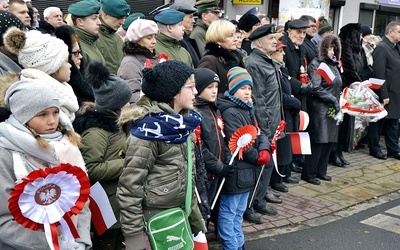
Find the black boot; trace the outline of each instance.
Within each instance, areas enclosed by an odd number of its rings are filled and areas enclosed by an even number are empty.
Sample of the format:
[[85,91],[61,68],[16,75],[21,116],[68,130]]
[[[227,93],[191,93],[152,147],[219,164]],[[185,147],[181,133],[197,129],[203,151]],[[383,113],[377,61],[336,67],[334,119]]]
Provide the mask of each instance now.
[[344,159],[342,152],[343,151],[338,152],[337,154],[341,162],[345,165],[350,165],[350,163]]
[[332,152],[330,153],[329,162],[330,164],[340,167],[345,167],[345,164],[342,162],[337,154],[337,152]]

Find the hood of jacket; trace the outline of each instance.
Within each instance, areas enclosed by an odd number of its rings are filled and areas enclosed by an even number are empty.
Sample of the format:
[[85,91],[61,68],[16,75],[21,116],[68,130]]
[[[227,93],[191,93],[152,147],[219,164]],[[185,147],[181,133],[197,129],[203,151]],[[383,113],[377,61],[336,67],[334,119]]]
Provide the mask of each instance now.
[[340,30],[339,37],[342,44],[346,44],[350,46],[354,50],[358,52],[360,52],[362,47],[361,46],[361,24],[359,23],[350,23],[343,26]]
[[319,59],[324,62],[329,61],[331,60],[328,55],[328,50],[332,43],[333,44],[335,45],[334,54],[337,60],[340,60],[341,54],[341,44],[339,38],[335,35],[328,35],[320,42],[319,55]]

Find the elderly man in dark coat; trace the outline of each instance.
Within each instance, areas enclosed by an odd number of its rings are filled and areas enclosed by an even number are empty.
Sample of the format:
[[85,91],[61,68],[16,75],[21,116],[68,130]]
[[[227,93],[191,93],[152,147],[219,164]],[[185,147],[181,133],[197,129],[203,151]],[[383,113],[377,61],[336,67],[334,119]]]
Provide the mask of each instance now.
[[[253,93],[255,105],[255,114],[260,128],[267,136],[270,142],[273,137],[278,124],[283,117],[281,104],[282,102],[282,91],[280,86],[278,73],[273,61],[270,56],[276,49],[276,40],[274,34],[272,34],[272,25],[264,25],[254,30],[248,39],[252,41],[253,52],[250,55],[245,64],[246,68],[253,79]],[[272,161],[265,167],[257,189],[252,208],[245,210],[244,219],[250,222],[257,223],[262,223],[262,219],[255,215],[254,211],[264,214],[273,215],[278,213],[274,210],[266,207],[266,200],[264,200],[271,177],[273,169],[273,163]]]
[[[400,149],[398,143],[398,135],[400,112],[400,84],[398,80],[400,77],[400,56],[398,43],[400,42],[400,22],[393,21],[387,25],[383,39],[374,51],[373,56],[374,62],[373,67],[375,78],[384,79],[386,81],[378,92],[379,97],[385,106],[388,113],[387,117],[369,125],[368,142],[370,155],[376,158],[385,160],[388,156],[400,160]],[[380,136],[382,131],[384,131],[386,147],[387,147],[387,156],[382,153],[379,143]]]

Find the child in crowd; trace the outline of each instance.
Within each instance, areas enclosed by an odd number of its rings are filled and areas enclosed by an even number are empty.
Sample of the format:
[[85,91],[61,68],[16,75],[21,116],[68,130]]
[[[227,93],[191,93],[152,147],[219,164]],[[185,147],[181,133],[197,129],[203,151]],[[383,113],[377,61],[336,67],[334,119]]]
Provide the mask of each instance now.
[[[117,197],[121,211],[121,224],[124,235],[127,250],[146,248],[143,219],[147,220],[152,216],[167,209],[177,207],[184,207],[188,178],[194,183],[195,169],[194,165],[188,166],[188,157],[187,138],[201,122],[200,115],[192,110],[194,97],[197,93],[194,78],[194,70],[181,61],[167,61],[157,65],[153,68],[147,68],[143,69],[142,90],[145,95],[141,97],[135,105],[122,110],[119,120],[119,124],[128,135],[125,167],[120,177],[117,192]],[[189,220],[193,234],[197,234],[205,228],[198,206],[193,187],[191,207],[191,212]],[[192,176],[188,176],[188,167],[193,168]]]
[[71,122],[75,119],[75,113],[79,107],[77,98],[71,86],[67,83],[70,79],[71,70],[71,66],[68,61],[69,54],[67,45],[60,39],[34,30],[27,32],[22,31],[15,27],[11,27],[4,35],[5,46],[12,52],[18,55],[18,61],[24,68],[21,72],[21,79],[38,79],[47,84],[56,91],[61,104],[61,109],[60,116],[67,116]]
[[228,89],[224,94],[224,98],[218,100],[218,107],[222,113],[222,117],[225,123],[226,143],[230,140],[235,131],[246,125],[252,125],[256,127],[258,131],[258,135],[254,143],[250,148],[243,152],[243,159],[235,158],[234,163],[231,167],[233,172],[228,175],[221,193],[218,220],[218,231],[222,241],[223,249],[244,249],[244,235],[241,229],[243,218],[250,192],[254,187],[257,179],[256,170],[270,161],[270,144],[266,135],[262,133],[258,127],[254,112],[251,98],[253,83],[252,79],[246,69],[239,67],[233,67],[228,72]]
[[[7,90],[4,97],[4,102],[11,112],[10,118],[0,124],[0,197],[2,201],[0,205],[0,249],[49,249],[44,230],[35,231],[24,227],[16,222],[8,207],[8,200],[15,185],[30,173],[35,170],[54,167],[62,163],[69,163],[85,170],[83,158],[77,146],[80,142],[80,137],[77,133],[65,129],[65,121],[59,118],[60,103],[56,92],[46,84],[38,80],[27,79],[12,84]],[[76,226],[80,237],[71,242],[62,233],[58,235],[58,241],[61,249],[72,249],[83,250],[91,248],[90,231],[90,213],[87,203],[77,216]]]
[[[207,68],[197,68],[195,71],[195,76],[196,88],[198,92],[195,105],[196,109],[202,116],[202,121],[200,127],[200,134],[202,146],[202,152],[206,170],[207,170],[207,185],[209,206],[211,206],[217,191],[218,185],[221,180],[220,176],[227,177],[229,173],[229,167],[227,164],[226,157],[229,152],[224,140],[224,126],[221,114],[216,105],[216,101],[218,93],[218,87],[220,80],[217,74],[213,71]],[[211,214],[212,215],[211,220],[216,226],[217,223],[217,217],[218,211],[216,207]]]
[[117,123],[118,118],[121,108],[128,103],[131,96],[129,86],[126,82],[110,72],[101,62],[93,62],[88,65],[86,73],[86,79],[93,89],[95,99],[95,103],[91,102],[84,102],[80,112],[77,113],[76,118],[73,124],[75,129],[82,137],[82,143],[80,147],[81,152],[85,161],[89,177],[92,184],[99,182],[105,190],[118,222],[101,235],[99,236],[96,231],[92,229],[93,233],[93,245],[94,249],[112,250],[118,250],[123,248],[123,237],[119,220],[120,211],[117,203],[116,194],[119,176],[122,174],[124,160],[126,135],[120,132]]

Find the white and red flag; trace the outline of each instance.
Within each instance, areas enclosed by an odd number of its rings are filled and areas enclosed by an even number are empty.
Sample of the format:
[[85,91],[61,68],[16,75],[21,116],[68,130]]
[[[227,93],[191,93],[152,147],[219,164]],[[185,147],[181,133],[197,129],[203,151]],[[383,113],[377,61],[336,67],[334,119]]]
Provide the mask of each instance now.
[[369,84],[368,82],[365,86],[370,88],[371,89],[375,90],[379,90],[382,86],[385,81],[385,80],[374,78],[369,78]]
[[92,215],[92,221],[96,230],[98,235],[104,234],[103,233],[117,222],[107,195],[105,191],[98,181],[90,188],[90,202],[89,207],[91,211]]
[[322,76],[323,79],[329,84],[331,84],[334,79],[335,79],[335,75],[334,74],[330,68],[326,63],[322,62],[317,69],[315,73],[316,74]]
[[310,138],[308,132],[291,132],[287,134],[289,134],[291,138],[292,150],[293,154],[306,155],[311,155],[311,147]]
[[307,128],[309,124],[309,116],[307,112],[300,110],[299,113],[299,126],[298,130],[301,131],[305,131]]

